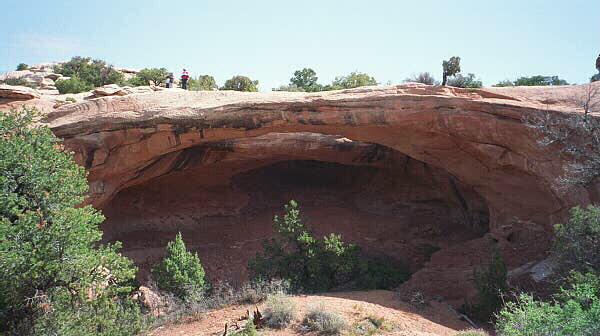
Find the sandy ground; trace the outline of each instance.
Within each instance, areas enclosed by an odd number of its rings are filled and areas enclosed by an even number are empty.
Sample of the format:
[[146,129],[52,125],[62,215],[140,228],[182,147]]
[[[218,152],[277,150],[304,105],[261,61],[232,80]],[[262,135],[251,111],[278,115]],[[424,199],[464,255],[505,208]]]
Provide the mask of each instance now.
[[[450,312],[446,304],[438,302],[431,302],[419,309],[401,301],[396,293],[391,291],[377,290],[375,291],[328,293],[319,295],[305,295],[292,297],[298,310],[296,321],[289,327],[283,330],[263,329],[259,331],[260,335],[271,336],[304,335],[317,335],[313,333],[302,334],[300,327],[301,320],[307,310],[314,306],[323,306],[327,310],[338,313],[343,317],[350,329],[343,332],[344,336],[352,333],[352,327],[370,317],[383,318],[393,326],[393,331],[378,330],[374,335],[454,335],[459,330],[467,329],[469,325]],[[209,312],[188,321],[177,324],[159,327],[151,332],[151,336],[183,336],[222,335],[226,321],[230,325],[245,315],[246,311],[255,309],[254,305],[237,305]],[[261,304],[257,306],[262,312],[265,304]]]

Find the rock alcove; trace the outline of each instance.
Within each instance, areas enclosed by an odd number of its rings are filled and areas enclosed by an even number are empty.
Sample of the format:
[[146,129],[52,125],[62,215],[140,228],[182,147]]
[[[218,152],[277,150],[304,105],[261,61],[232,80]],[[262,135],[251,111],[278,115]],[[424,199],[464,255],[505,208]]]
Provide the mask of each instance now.
[[[261,240],[270,236],[272,216],[291,198],[300,203],[307,226],[318,234],[339,232],[372,254],[384,254],[407,262],[415,272],[402,289],[440,296],[460,304],[472,289],[473,268],[487,262],[491,248],[500,251],[510,269],[545,257],[554,223],[564,220],[569,206],[593,202],[594,193],[581,186],[559,195],[552,185],[564,172],[565,157],[555,148],[540,145],[539,135],[522,121],[544,112],[559,115],[573,111],[567,104],[574,88],[516,91],[495,89],[471,90],[410,84],[392,87],[377,87],[318,93],[289,93],[187,92],[176,90],[95,99],[58,108],[47,115],[46,122],[75,154],[75,159],[89,170],[90,192],[88,202],[106,213],[105,240],[124,240],[124,253],[132,257],[144,270],[161,255],[165,244],[180,229],[191,247],[198,250],[212,277],[240,281],[246,276],[245,261],[259,249]],[[547,95],[553,96],[553,106],[547,105]]]

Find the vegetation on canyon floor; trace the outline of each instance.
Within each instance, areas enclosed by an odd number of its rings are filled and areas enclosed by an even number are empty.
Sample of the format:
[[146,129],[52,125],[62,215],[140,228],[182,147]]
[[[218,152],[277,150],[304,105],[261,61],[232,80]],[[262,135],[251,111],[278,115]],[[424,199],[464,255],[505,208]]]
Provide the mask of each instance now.
[[282,278],[290,281],[294,289],[308,291],[326,291],[338,289],[390,289],[396,287],[408,278],[409,274],[406,267],[400,263],[387,259],[368,257],[361,252],[360,247],[354,244],[344,242],[339,234],[332,233],[320,239],[316,238],[305,229],[297,203],[293,200],[285,205],[285,214],[281,217],[275,216],[273,222],[273,230],[278,236],[263,243],[264,250],[252,259],[248,266],[253,278],[269,279],[274,278]]

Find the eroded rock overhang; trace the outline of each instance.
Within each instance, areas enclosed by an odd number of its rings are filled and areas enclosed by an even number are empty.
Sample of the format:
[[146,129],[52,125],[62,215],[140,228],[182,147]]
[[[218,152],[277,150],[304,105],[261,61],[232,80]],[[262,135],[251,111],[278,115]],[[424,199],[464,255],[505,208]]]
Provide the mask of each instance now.
[[[538,135],[523,123],[524,117],[549,110],[548,105],[532,99],[483,90],[462,90],[412,84],[395,87],[367,88],[311,94],[295,93],[184,92],[176,91],[96,99],[57,110],[48,115],[48,121],[56,134],[64,138],[67,146],[75,152],[75,158],[89,170],[90,204],[105,209],[120,191],[159,181],[170,175],[193,170],[199,175],[210,174],[202,183],[217,185],[230,182],[233,176],[254,169],[286,161],[311,160],[354,166],[388,168],[407,158],[431,167],[482,198],[488,210],[489,239],[496,241],[508,257],[508,262],[516,266],[540,255],[546,248],[552,223],[563,218],[565,208],[590,198],[585,189],[580,188],[567,195],[558,195],[551,186],[562,173],[563,159],[556,150],[539,145]],[[452,272],[442,268],[460,252],[449,249],[435,254],[421,275],[441,281],[460,281],[471,274],[471,267],[485,259],[485,242],[477,239],[462,247],[472,249]],[[384,160],[370,159],[364,154],[373,152],[374,145],[388,153]],[[420,282],[419,273],[412,277]]]

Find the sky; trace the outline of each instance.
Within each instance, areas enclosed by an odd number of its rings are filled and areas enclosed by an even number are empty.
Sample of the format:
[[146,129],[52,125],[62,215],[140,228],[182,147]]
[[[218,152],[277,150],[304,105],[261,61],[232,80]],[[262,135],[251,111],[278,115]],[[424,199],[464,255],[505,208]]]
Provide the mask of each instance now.
[[113,65],[126,68],[165,67],[177,75],[184,66],[193,75],[212,74],[220,84],[235,75],[244,75],[258,81],[262,92],[288,83],[295,70],[307,67],[315,70],[322,84],[330,83],[335,77],[355,71],[368,73],[380,82],[397,84],[410,75],[426,71],[441,79],[441,62],[452,56],[461,56],[462,73],[474,73],[487,87],[502,80],[534,75],[557,75],[571,83],[585,83],[596,71],[594,65],[600,50],[600,0],[551,1],[547,0],[424,0],[334,1],[294,0],[215,1],[115,0],[0,0],[3,13],[0,20],[0,72],[13,70],[18,63],[32,64],[69,59],[73,56],[87,56],[104,60]]

